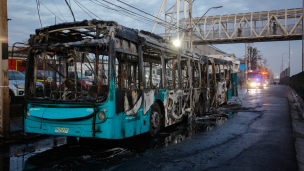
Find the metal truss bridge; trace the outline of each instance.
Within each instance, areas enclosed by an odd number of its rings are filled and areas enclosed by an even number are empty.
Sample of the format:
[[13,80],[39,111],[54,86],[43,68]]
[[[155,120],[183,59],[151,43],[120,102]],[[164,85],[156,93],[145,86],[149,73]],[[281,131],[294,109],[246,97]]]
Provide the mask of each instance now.
[[[241,43],[256,42],[282,41],[291,40],[302,40],[302,28],[303,8],[298,8],[296,9],[291,9],[268,11],[226,15],[208,16],[201,18],[192,18],[192,21],[194,30],[193,43],[194,45],[213,44]],[[179,20],[179,24],[172,22],[158,22],[158,23],[166,26],[166,33],[160,35],[169,40],[177,39],[177,32],[186,42],[188,38],[186,31],[189,22],[189,18],[184,18]],[[179,25],[181,27],[170,27],[171,24]],[[174,12],[173,10],[171,18],[174,17],[175,10]]]

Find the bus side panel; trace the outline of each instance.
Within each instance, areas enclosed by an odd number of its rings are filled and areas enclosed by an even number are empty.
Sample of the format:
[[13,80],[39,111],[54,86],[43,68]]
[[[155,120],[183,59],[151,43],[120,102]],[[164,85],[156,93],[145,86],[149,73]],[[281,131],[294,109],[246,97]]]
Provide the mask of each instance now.
[[[155,90],[149,90],[137,91],[137,94],[134,90],[132,93],[127,91],[117,91],[116,102],[116,106],[115,125],[115,139],[120,139],[125,138],[144,133],[149,131],[150,117],[151,108],[155,101]],[[123,96],[123,98],[117,96],[119,95]]]
[[143,108],[139,109],[137,115],[135,116],[128,116],[124,113],[119,113],[121,114],[116,115],[115,120],[115,139],[121,139],[131,137],[135,135],[140,135],[138,134],[144,133],[149,131],[150,117],[150,113],[151,109],[148,111],[146,115],[143,115]]

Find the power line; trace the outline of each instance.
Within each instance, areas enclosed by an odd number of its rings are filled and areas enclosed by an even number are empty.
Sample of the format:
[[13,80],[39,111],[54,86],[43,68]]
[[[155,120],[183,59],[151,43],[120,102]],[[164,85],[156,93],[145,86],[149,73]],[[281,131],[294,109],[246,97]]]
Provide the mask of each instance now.
[[67,22],[67,21],[61,12],[58,8],[56,4],[55,4],[53,0],[52,1],[53,3],[59,12],[66,22]]
[[[124,8],[120,6],[114,4],[105,0],[101,0],[109,4],[111,4],[111,5],[123,10],[125,11],[123,12],[126,12],[130,14],[132,14],[136,16],[136,15],[139,16],[141,16],[139,17],[148,21],[152,22],[155,21],[151,19],[146,17],[134,12]],[[98,2],[102,4],[102,3],[97,0],[96,1]]]
[[65,0],[63,0],[61,1],[67,10],[69,11],[69,9],[66,5]]
[[[138,6],[130,3],[128,3],[128,4],[138,8],[144,11],[148,12],[149,12],[149,14],[153,15],[150,13],[153,13],[149,11]],[[122,3],[121,1],[123,0],[116,0],[119,1]],[[126,3],[128,2],[124,1],[122,1]]]
[[[120,1],[122,0],[116,0],[126,5],[139,11],[151,16],[164,22],[166,23],[164,24],[169,24],[170,26],[170,23],[169,23],[164,20],[150,14],[146,12],[131,5],[125,2]],[[115,6],[119,8],[123,9],[127,11],[129,11],[137,15],[143,16],[141,15],[131,11],[119,6],[105,0],[101,0]],[[180,27],[172,27],[176,24],[172,25],[171,24],[170,28],[174,28],[177,29],[177,28],[185,32],[188,32],[188,30]],[[203,40],[202,38],[194,33],[193,32],[193,36],[194,36],[198,38]],[[174,17],[173,15],[172,17]],[[147,18],[146,16],[145,18]],[[183,24],[182,22],[181,24]]]
[[65,0],[66,3],[69,8],[74,20],[74,22],[76,22],[75,17],[71,8],[71,7],[67,1],[68,0]]
[[[77,2],[78,3],[77,6],[78,4],[81,5],[83,7],[92,14],[101,20],[103,20],[94,13],[88,9],[78,1],[76,0],[74,0],[75,4]],[[90,16],[88,13],[87,14]],[[92,17],[91,16],[91,18],[92,18]]]
[[41,26],[42,29],[42,24],[40,16],[40,4],[39,0],[36,0],[37,5],[37,9],[40,22]]
[[[155,16],[144,11],[129,4],[120,0],[116,0],[126,5],[139,11],[153,17],[162,21],[166,23],[164,24],[171,24],[167,22],[166,21]],[[180,27],[177,27],[185,31],[188,31]],[[106,0],[102,0],[108,3],[111,3],[106,1]],[[134,13],[138,15],[140,14]],[[172,28],[173,24],[172,26],[169,28]],[[121,6],[120,8],[122,8]],[[176,26],[175,28],[177,28]]]
[[77,3],[78,1],[77,2],[74,0],[73,0],[83,11],[93,19],[93,17],[88,13]]
[[49,11],[63,22],[64,22],[62,19],[55,14],[48,8],[41,2],[40,2],[43,6],[49,10]]
[[[143,23],[150,25],[153,25],[143,21],[141,20],[145,20],[149,22],[154,22],[153,20],[148,18],[144,17],[137,16],[127,11],[123,10],[119,10],[111,7],[96,0],[99,3],[93,2],[95,1],[89,0],[93,3],[97,5],[101,6],[110,10],[112,10],[127,16],[136,20]],[[138,19],[139,18],[141,19]]]
[[[126,5],[139,11],[151,16],[164,22],[166,23],[164,24],[169,24],[170,26],[170,23],[169,23],[164,20],[159,18],[144,11],[129,4],[120,0],[116,0]],[[181,27],[177,27],[173,26],[176,24],[172,25],[168,28],[170,29],[173,28],[177,29],[178,28],[185,32],[189,31],[188,30]],[[200,38],[201,40],[202,38],[194,33],[193,35],[196,37]],[[108,3],[113,4],[111,3],[106,1],[106,0],[102,0]],[[183,25],[183,23],[180,24]],[[120,8],[122,8],[121,6]],[[173,15],[172,17],[174,17]]]

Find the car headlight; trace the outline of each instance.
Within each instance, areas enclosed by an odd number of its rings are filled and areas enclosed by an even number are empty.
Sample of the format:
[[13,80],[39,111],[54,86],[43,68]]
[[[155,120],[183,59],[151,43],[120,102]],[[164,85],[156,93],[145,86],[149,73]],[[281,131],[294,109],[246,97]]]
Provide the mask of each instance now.
[[251,86],[256,86],[258,84],[255,83],[251,83]]
[[105,113],[104,112],[100,112],[98,115],[98,119],[100,120],[104,120],[105,118]]
[[23,84],[17,85],[19,84],[14,84],[15,87],[19,89],[24,89],[25,88]]

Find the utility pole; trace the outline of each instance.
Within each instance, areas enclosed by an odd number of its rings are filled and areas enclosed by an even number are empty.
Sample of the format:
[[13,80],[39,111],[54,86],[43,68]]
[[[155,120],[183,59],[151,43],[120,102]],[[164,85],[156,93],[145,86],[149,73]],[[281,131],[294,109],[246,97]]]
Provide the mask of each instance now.
[[249,54],[249,70],[251,70],[251,51],[249,47],[248,46]]
[[289,41],[289,54],[288,67],[288,76],[290,76],[290,39]]
[[191,31],[193,31],[192,26],[192,0],[189,0],[189,27],[190,25],[189,30],[189,49],[192,53],[193,52],[192,35],[193,32]]
[[259,57],[257,52],[257,71],[261,71],[261,68],[259,68],[259,62],[258,64],[259,60]]
[[9,137],[10,135],[10,115],[9,111],[10,107],[9,100],[9,80],[8,75],[9,77],[8,68],[8,36],[7,15],[7,0],[0,0],[0,24],[1,22],[0,31],[0,118],[1,116],[0,123],[0,136],[5,137]]
[[245,75],[247,81],[247,46],[245,42]]

